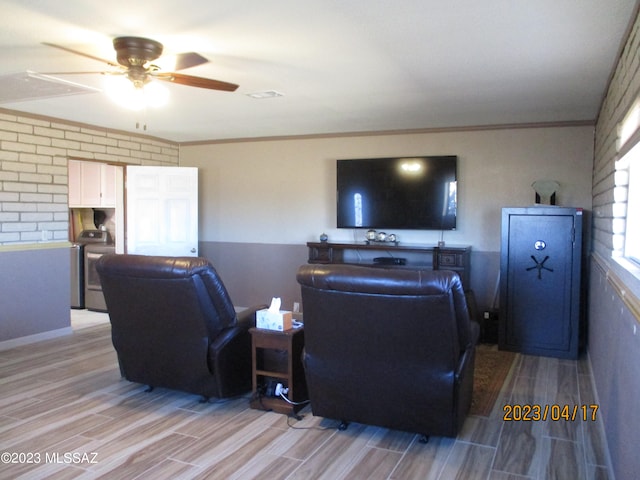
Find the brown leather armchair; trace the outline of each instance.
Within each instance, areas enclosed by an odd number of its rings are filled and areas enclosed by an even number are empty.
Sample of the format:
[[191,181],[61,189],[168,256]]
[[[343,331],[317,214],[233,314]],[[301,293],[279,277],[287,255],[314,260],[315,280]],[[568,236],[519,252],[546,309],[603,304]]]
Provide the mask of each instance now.
[[212,265],[205,258],[187,257],[166,257],[116,254],[102,256],[95,266],[100,277],[112,328],[112,341],[118,356],[121,373],[128,380],[154,387],[164,387],[210,397],[224,398],[248,392],[251,388],[251,343],[248,329],[255,325],[255,311],[258,307],[245,310],[238,315],[220,278]]
[[479,325],[470,319],[464,294],[458,274],[448,271],[428,271],[382,268],[338,264],[334,265],[304,265],[299,268],[297,279],[301,287],[304,317],[305,343],[303,361],[313,415],[340,420],[344,429],[349,421],[423,434],[455,437],[459,431],[470,408],[473,385],[475,347],[479,334]]

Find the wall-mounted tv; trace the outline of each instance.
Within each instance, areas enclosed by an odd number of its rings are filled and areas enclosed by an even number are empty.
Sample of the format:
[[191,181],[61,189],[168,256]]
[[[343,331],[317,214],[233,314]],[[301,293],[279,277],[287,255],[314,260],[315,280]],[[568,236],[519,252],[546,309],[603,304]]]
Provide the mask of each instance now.
[[404,157],[337,160],[337,228],[369,228],[439,230],[454,230],[456,226],[457,196],[457,156],[419,156],[415,157]]

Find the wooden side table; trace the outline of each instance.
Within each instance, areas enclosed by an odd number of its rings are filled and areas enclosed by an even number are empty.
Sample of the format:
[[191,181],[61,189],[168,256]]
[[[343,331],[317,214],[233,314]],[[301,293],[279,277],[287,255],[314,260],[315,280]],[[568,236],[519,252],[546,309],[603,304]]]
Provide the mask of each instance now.
[[[301,357],[304,344],[304,331],[302,327],[281,331],[253,328],[249,329],[252,339],[252,371],[253,395],[249,407],[264,410],[270,410],[289,415],[295,415],[305,404],[308,399],[307,389]],[[280,382],[284,388],[288,388],[287,397],[293,404],[278,396],[268,394],[269,386]]]

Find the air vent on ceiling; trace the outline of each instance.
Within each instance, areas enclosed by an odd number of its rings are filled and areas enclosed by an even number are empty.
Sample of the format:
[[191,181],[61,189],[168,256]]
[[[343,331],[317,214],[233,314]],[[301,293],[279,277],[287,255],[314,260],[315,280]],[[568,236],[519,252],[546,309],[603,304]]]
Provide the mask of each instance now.
[[14,103],[33,100],[56,97],[101,92],[98,89],[75,83],[47,75],[40,74],[28,71],[19,73],[0,76],[0,104],[7,103]]
[[265,91],[250,93],[248,93],[247,96],[257,99],[262,99],[280,97],[284,96],[284,94],[276,91],[274,90],[267,90],[269,91]]

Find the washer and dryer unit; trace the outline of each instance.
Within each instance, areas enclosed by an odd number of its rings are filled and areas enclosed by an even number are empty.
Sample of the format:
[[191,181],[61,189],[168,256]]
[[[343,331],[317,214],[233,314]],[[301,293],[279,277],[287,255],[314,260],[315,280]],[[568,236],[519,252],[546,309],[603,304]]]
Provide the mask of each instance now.
[[99,277],[94,265],[100,257],[106,254],[115,253],[115,245],[109,232],[105,230],[82,230],[71,247],[71,308],[103,312],[107,311]]

